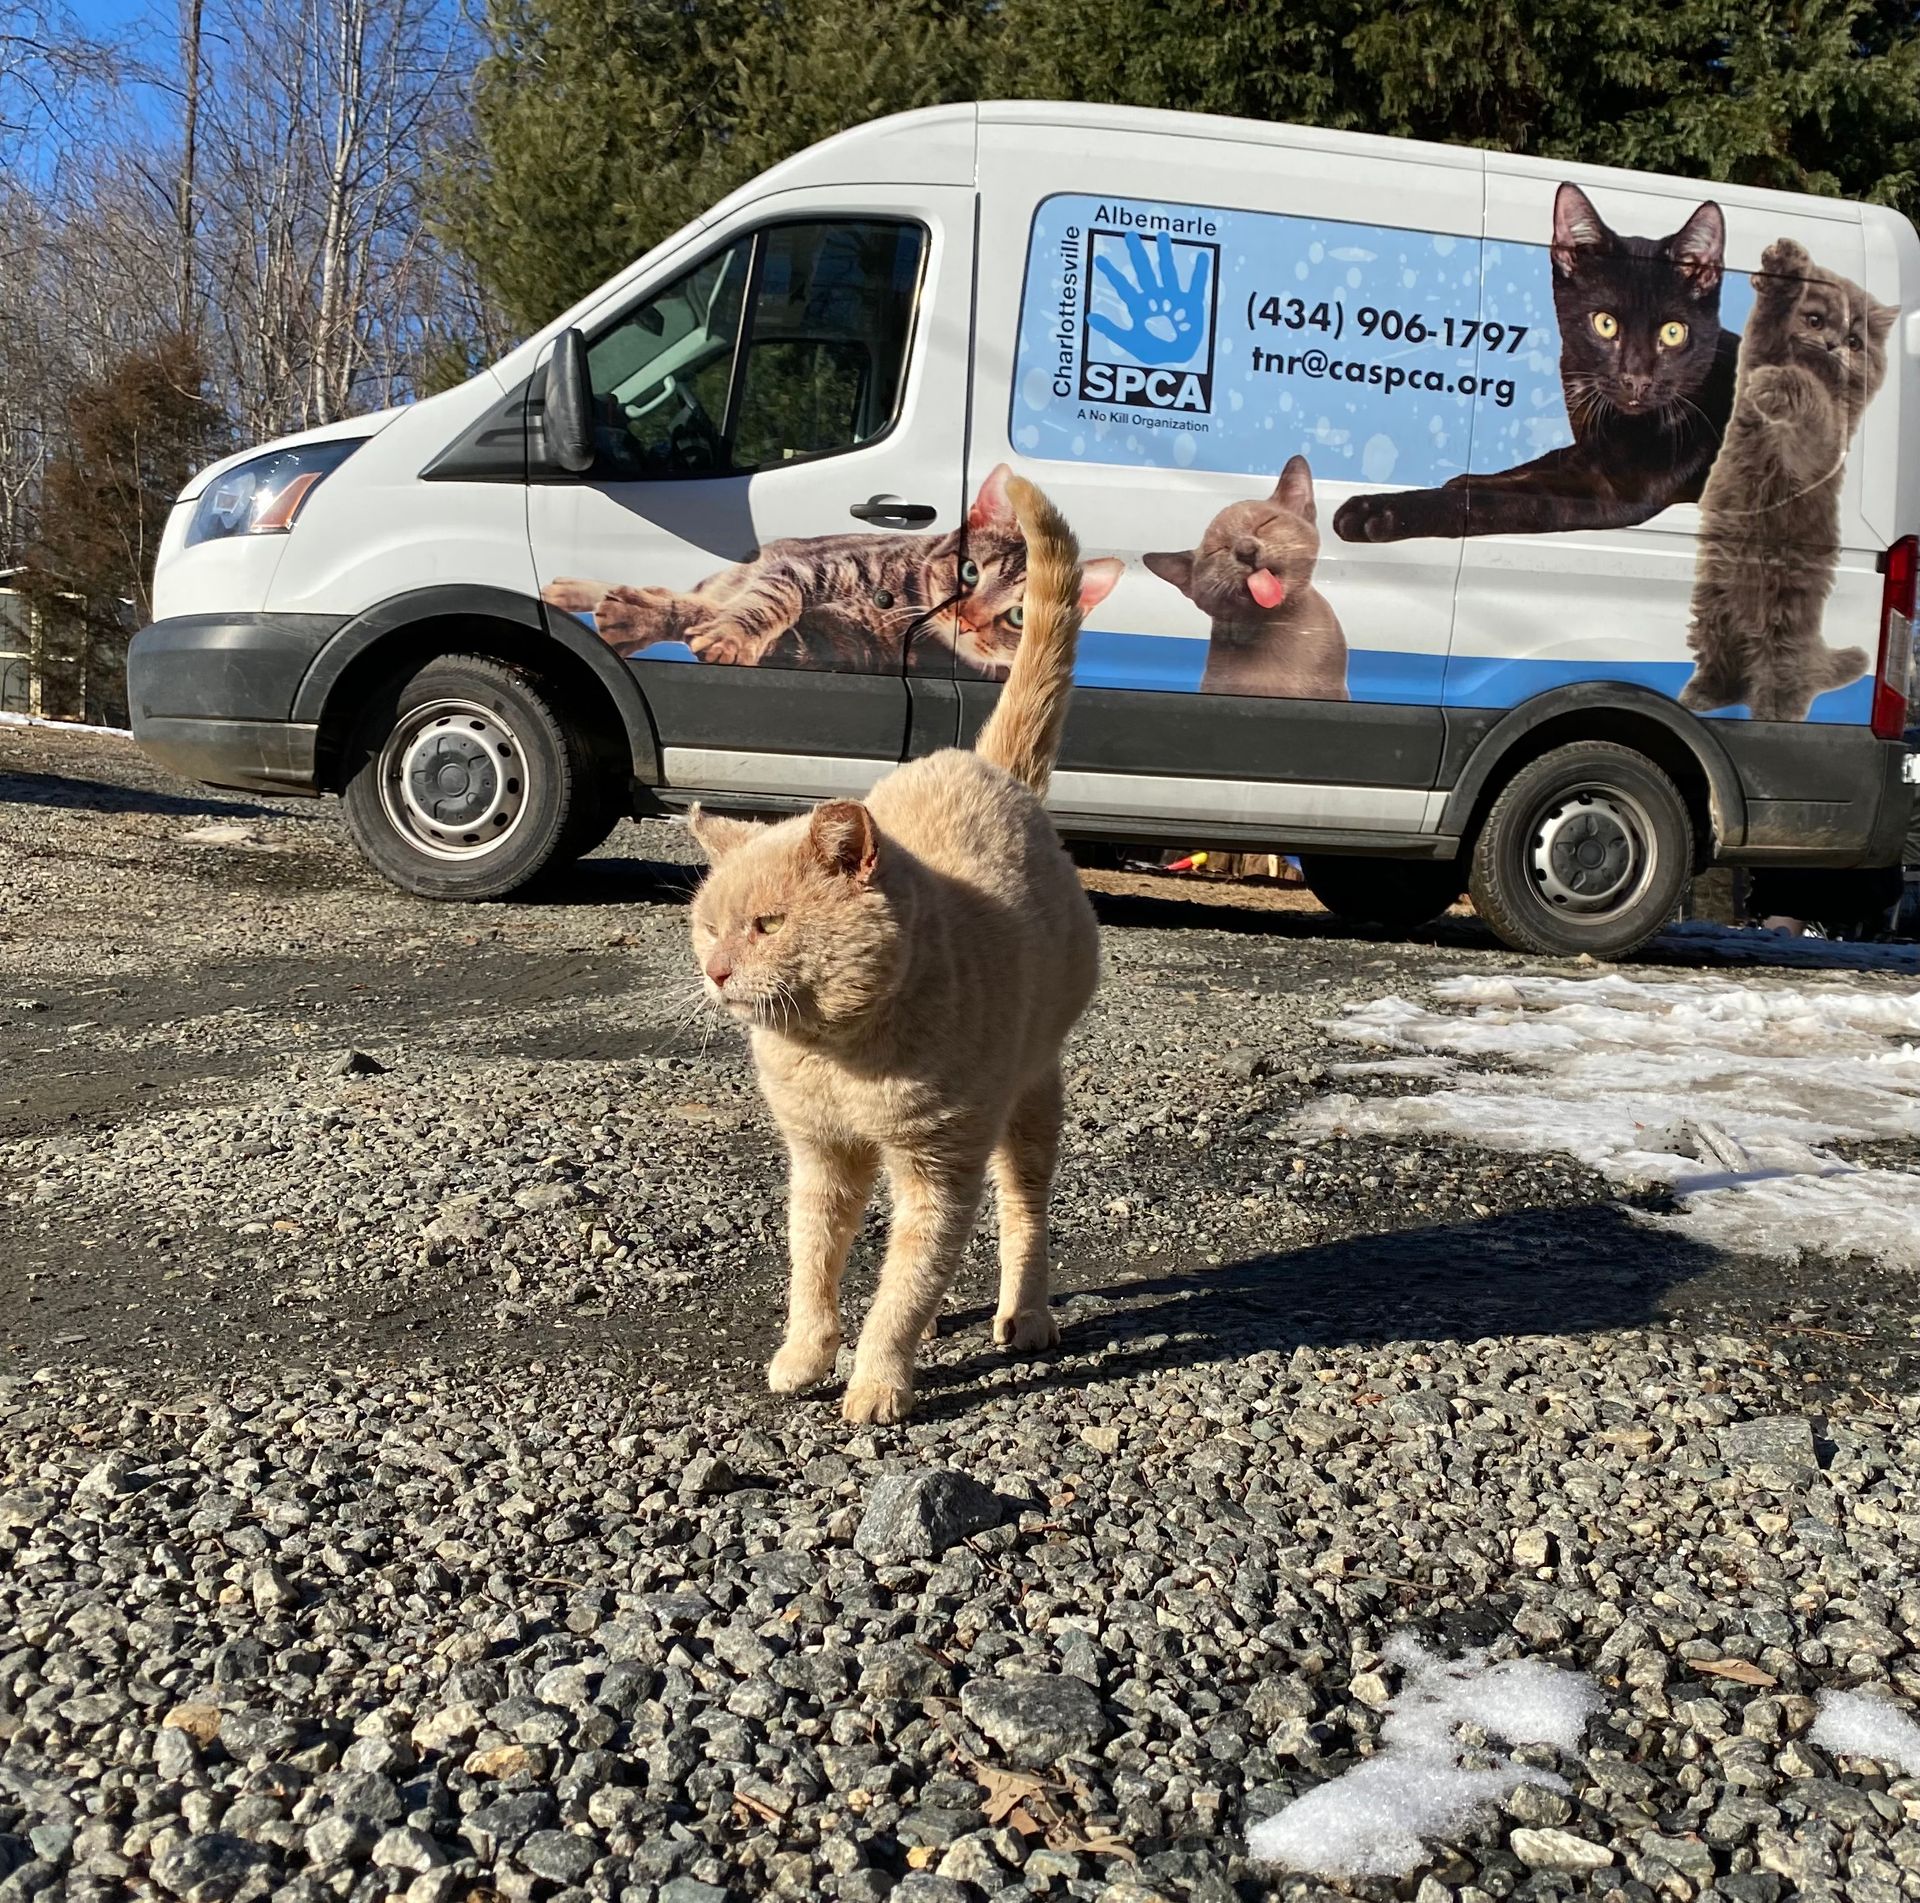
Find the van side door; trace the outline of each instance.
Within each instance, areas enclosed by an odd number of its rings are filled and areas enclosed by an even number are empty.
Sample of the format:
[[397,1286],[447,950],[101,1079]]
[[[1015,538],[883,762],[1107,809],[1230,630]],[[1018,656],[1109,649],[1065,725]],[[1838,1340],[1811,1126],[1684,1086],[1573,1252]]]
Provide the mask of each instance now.
[[659,734],[665,783],[694,792],[816,796],[861,793],[907,750],[909,656],[960,534],[974,197],[965,188],[880,186],[776,194],[695,235],[641,288],[585,322],[599,454],[583,478],[535,468],[528,526],[546,608],[581,618],[635,665]]
[[[1094,581],[1053,807],[1066,819],[1092,824],[1151,815],[1187,841],[1231,839],[1238,828],[1297,844],[1430,833],[1443,728],[1439,705],[1460,557],[1458,544],[1348,542],[1334,530],[1344,500],[1379,483],[1441,480],[1467,468],[1472,402],[1456,383],[1472,352],[1445,334],[1446,319],[1476,315],[1484,180],[1480,153],[1411,147],[1404,159],[1289,127],[1262,138],[1198,120],[1191,132],[1044,124],[1044,108],[981,108],[982,254],[1009,264],[982,277],[969,493],[1010,457],[1051,492],[1077,530]],[[994,690],[962,681],[966,726],[980,718]]]

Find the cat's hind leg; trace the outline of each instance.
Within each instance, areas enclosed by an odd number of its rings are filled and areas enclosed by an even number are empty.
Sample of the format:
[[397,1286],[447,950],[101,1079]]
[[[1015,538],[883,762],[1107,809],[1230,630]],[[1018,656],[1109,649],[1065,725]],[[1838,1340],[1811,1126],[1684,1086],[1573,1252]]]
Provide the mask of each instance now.
[[839,1287],[847,1255],[870,1195],[877,1169],[877,1157],[870,1149],[830,1145],[790,1135],[789,1240],[791,1262],[787,1327],[783,1344],[768,1367],[769,1389],[784,1394],[811,1386],[832,1372],[840,1342]]
[[891,1154],[886,1161],[893,1195],[889,1239],[876,1297],[860,1336],[843,1408],[845,1419],[858,1423],[891,1423],[904,1419],[912,1408],[914,1358],[927,1324],[936,1314],[976,1219],[984,1186],[985,1158]]
[[999,1224],[1000,1292],[992,1327],[995,1343],[1016,1350],[1041,1350],[1057,1343],[1060,1331],[1049,1307],[1049,1252],[1048,1201],[1056,1164],[1062,1116],[1062,1083],[1055,1067],[1018,1102],[991,1160]]
[[1865,651],[1857,646],[1827,652],[1821,692],[1829,691],[1852,684],[1868,672],[1870,659]]
[[1677,697],[1680,705],[1696,712],[1707,712],[1742,703],[1747,698],[1742,684],[1732,678],[1724,669],[1698,661],[1693,675],[1680,689]]
[[661,643],[683,638],[687,623],[703,611],[699,601],[665,588],[605,584],[560,578],[542,591],[544,601],[575,615],[593,616],[594,628],[601,640],[619,653],[632,654]]

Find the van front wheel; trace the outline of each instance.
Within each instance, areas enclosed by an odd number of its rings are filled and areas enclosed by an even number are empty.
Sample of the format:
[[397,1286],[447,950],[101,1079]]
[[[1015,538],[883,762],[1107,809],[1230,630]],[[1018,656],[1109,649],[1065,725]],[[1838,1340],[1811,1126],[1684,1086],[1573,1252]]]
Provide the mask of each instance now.
[[1690,875],[1693,845],[1689,810],[1673,781],[1645,755],[1613,742],[1585,741],[1562,746],[1523,766],[1497,797],[1473,847],[1469,888],[1476,911],[1502,940],[1520,951],[1561,955],[1623,956],[1648,941],[1673,917]]
[[471,901],[504,897],[526,886],[553,862],[573,854],[589,792],[589,743],[544,682],[488,657],[457,654],[435,658],[410,675],[391,680],[374,695],[349,741],[349,774],[343,801],[347,826],[366,861],[395,886],[423,897]]

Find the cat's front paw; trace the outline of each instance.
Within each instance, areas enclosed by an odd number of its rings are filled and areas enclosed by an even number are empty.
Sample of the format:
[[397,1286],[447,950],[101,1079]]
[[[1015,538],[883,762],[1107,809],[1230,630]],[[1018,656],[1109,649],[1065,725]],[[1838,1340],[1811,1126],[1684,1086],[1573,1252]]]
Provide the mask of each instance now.
[[1334,528],[1337,536],[1344,541],[1374,543],[1394,541],[1402,538],[1409,532],[1404,526],[1397,505],[1401,499],[1392,495],[1360,495],[1349,498],[1341,504],[1334,517]]
[[[1782,238],[1774,241],[1763,252],[1761,260],[1761,272],[1763,276],[1778,278],[1800,278],[1806,276],[1812,268],[1810,256],[1803,246],[1791,238]],[[1756,289],[1763,288],[1756,278]]]
[[789,1337],[768,1365],[768,1387],[774,1393],[795,1393],[815,1385],[826,1378],[834,1369],[840,1338],[835,1334]]
[[1777,424],[1790,422],[1810,411],[1813,392],[1804,375],[1792,367],[1768,365],[1753,370],[1747,380],[1744,399],[1752,411],[1768,423]]
[[765,645],[735,625],[721,623],[690,635],[689,644],[696,658],[704,663],[723,665],[748,666],[756,664]]
[[842,1413],[846,1422],[858,1424],[894,1424],[907,1418],[913,1406],[913,1390],[910,1382],[903,1384],[897,1380],[862,1378],[857,1375],[849,1384],[843,1403]]
[[1060,1337],[1058,1324],[1049,1308],[1042,1307],[995,1315],[992,1326],[993,1338],[996,1344],[1017,1352],[1033,1352],[1050,1348],[1058,1344]]

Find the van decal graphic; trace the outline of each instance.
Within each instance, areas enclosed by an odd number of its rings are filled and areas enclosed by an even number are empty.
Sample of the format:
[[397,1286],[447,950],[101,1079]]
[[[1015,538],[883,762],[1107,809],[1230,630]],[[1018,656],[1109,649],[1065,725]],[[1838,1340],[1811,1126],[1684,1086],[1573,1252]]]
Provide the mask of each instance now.
[[[1076,677],[1084,686],[1497,709],[1574,680],[1634,681],[1707,716],[1862,723],[1871,711],[1865,625],[1849,645],[1828,645],[1823,622],[1840,571],[1842,490],[1850,445],[1883,379],[1894,311],[1787,239],[1768,246],[1757,273],[1727,273],[1725,219],[1710,199],[1654,234],[1621,233],[1581,189],[1559,187],[1540,244],[1516,244],[1334,221],[1075,195],[1049,197],[1036,209],[1021,309],[1009,430],[1015,450],[1062,463],[1218,473],[1234,479],[1166,505],[1165,547],[1145,551],[1119,612],[1154,619],[1158,593],[1175,628],[1198,608],[1208,635],[1085,629]],[[542,592],[629,658],[1001,680],[1020,639],[1027,552],[1006,500],[1004,463],[984,478],[962,526],[940,534],[847,533],[772,542],[690,586],[560,578]],[[1463,625],[1449,654],[1373,645],[1406,629],[1361,624],[1379,589],[1347,595],[1382,542],[1634,528],[1677,502],[1700,505],[1691,589],[1635,636],[1640,656],[1591,626],[1540,629],[1533,653],[1480,653]],[[1085,610],[1095,619],[1127,563],[1102,549],[1103,523],[1082,517]],[[1865,583],[1851,572],[1844,597],[1859,623]]]

